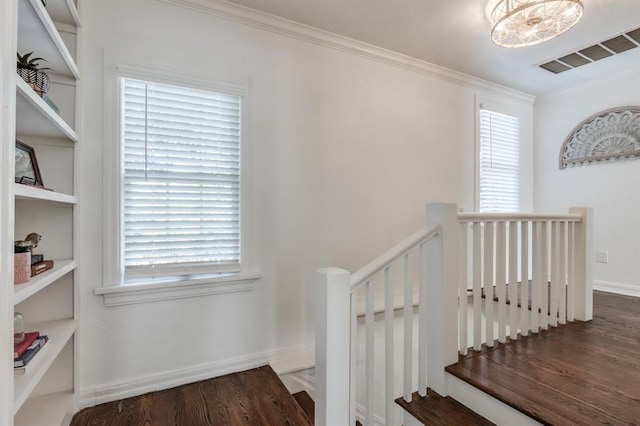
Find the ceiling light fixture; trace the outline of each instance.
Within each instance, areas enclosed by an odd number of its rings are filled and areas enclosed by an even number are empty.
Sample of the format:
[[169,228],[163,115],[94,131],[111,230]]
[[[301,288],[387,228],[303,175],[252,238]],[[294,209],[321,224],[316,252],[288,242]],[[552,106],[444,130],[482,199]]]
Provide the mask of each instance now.
[[565,32],[575,25],[583,15],[583,5],[581,0],[500,0],[491,13],[492,25],[491,37],[494,43],[504,47],[515,48],[535,45],[556,37]]

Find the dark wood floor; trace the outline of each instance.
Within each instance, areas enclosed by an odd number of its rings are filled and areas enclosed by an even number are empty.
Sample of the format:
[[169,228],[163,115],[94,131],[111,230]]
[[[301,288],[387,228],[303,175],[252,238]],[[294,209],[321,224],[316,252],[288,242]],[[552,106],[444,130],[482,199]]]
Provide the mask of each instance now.
[[70,426],[194,426],[227,425],[239,426],[278,425],[305,426],[312,424],[296,401],[269,366],[259,368],[178,387],[84,409],[74,416]]
[[640,425],[640,299],[599,292],[594,292],[594,320],[587,323],[578,322],[552,329],[490,349],[485,348],[480,352],[461,357],[457,364],[447,367],[447,371],[481,389],[544,424],[551,425]]
[[428,387],[426,396],[422,397],[416,392],[412,394],[412,403],[406,403],[403,397],[396,399],[396,403],[402,407],[414,417],[425,425],[434,426],[494,426],[494,424],[463,405],[451,397],[444,397]]

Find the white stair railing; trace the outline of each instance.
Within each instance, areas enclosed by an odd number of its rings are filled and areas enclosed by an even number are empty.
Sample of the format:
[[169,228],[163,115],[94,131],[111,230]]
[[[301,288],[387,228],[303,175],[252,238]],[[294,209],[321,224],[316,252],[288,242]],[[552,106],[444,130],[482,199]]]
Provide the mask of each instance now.
[[459,215],[460,231],[460,294],[467,294],[470,301],[471,308],[464,304],[459,304],[459,352],[466,355],[468,346],[478,352],[483,344],[493,348],[495,339],[500,343],[521,337],[576,320],[586,321],[592,319],[592,301],[591,256],[592,249],[591,210],[586,208],[572,208],[566,215],[516,214],[486,214],[472,213]]
[[[316,425],[354,425],[356,418],[366,425],[401,423],[394,419],[394,399],[401,396],[410,403],[413,391],[424,397],[428,386],[442,395],[449,395],[444,367],[457,362],[458,353],[467,353],[469,328],[473,348],[478,350],[483,343],[493,344],[495,322],[499,342],[543,329],[576,319],[584,321],[592,318],[591,256],[592,252],[591,209],[573,207],[568,215],[458,214],[455,204],[427,204],[427,226],[405,240],[352,275],[344,269],[330,268],[318,270],[316,278]],[[520,301],[522,308],[518,308],[518,281],[523,281]],[[383,387],[383,403],[378,400],[374,392]],[[468,296],[472,301],[472,314],[467,318]],[[491,300],[498,299],[495,319]],[[529,300],[529,276],[532,280]]]
[[[457,306],[457,288],[443,285],[446,281],[456,280],[456,265],[455,261],[457,224],[456,206],[452,204],[429,204],[426,209],[428,225],[405,240],[352,275],[345,270],[334,268],[321,269],[317,272],[316,293],[316,400],[315,425],[353,425],[357,419],[370,426],[383,418],[386,425],[399,424],[394,421],[394,400],[402,394],[406,401],[411,401],[413,391],[425,396],[429,376],[429,387],[444,393],[444,370],[440,367],[456,361],[456,308],[446,310],[445,306]],[[384,385],[384,411],[375,412],[378,382]],[[396,333],[395,313],[402,312],[401,333]],[[376,317],[384,318],[384,330],[376,330]],[[396,383],[396,369],[399,364],[401,370],[400,383]],[[363,379],[359,380],[356,374],[359,367],[363,368]],[[396,358],[397,347],[402,349],[401,359]],[[450,324],[450,330],[444,330],[441,324]],[[358,344],[359,333],[364,344]],[[358,354],[359,347],[365,347],[363,352]],[[414,307],[419,321],[415,321]],[[379,350],[379,342],[384,348]],[[438,349],[428,351],[428,347]]]

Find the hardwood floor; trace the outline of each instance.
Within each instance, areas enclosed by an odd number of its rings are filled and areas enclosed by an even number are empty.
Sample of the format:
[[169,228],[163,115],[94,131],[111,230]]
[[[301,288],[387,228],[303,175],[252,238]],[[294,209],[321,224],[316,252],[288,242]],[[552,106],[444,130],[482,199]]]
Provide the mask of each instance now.
[[229,425],[238,426],[277,425],[305,426],[313,424],[307,417],[300,406],[287,390],[270,366],[265,366],[243,372],[237,373],[123,400],[104,404],[82,410],[74,416],[70,426],[192,426]]
[[588,323],[576,322],[513,341],[461,357],[457,364],[447,367],[448,372],[468,382],[544,424],[551,425],[640,425],[640,299],[599,292],[594,292],[594,320]]
[[406,403],[403,397],[396,399],[396,403],[401,406],[415,418],[426,425],[433,426],[493,426],[494,424],[458,402],[450,397],[444,397],[428,387],[426,396],[421,398],[417,392],[412,394],[412,403]]

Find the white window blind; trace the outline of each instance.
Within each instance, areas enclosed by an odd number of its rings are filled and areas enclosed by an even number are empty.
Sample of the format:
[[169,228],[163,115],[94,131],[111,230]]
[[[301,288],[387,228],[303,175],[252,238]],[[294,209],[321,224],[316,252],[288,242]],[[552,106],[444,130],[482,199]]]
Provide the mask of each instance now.
[[122,80],[123,118],[123,217],[122,234],[125,277],[179,275],[212,272],[238,272],[240,263],[240,127],[241,97],[137,80],[127,78]]
[[518,118],[482,109],[480,109],[480,156],[479,179],[479,212],[517,212],[520,208],[520,159],[519,155],[520,137],[520,126]]

